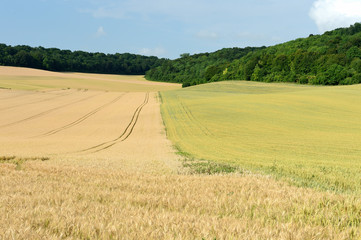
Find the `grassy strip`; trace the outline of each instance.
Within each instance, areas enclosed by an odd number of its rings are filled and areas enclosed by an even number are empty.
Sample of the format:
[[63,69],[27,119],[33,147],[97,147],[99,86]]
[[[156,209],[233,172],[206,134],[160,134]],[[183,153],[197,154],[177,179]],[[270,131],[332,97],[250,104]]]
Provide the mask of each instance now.
[[191,159],[184,159],[183,162],[183,167],[188,168],[190,169],[192,173],[201,174],[213,175],[214,174],[238,173],[244,173],[238,167],[232,166],[228,164],[222,164],[214,162],[207,160],[197,160],[193,158]]
[[182,162],[182,166],[186,169],[188,174],[203,174],[207,175],[222,174],[237,173],[241,174],[245,172],[238,166],[232,165],[231,164],[219,163],[213,161],[202,159],[197,159],[188,153],[181,150],[179,146],[174,146],[177,150],[176,154],[177,154],[183,157]]

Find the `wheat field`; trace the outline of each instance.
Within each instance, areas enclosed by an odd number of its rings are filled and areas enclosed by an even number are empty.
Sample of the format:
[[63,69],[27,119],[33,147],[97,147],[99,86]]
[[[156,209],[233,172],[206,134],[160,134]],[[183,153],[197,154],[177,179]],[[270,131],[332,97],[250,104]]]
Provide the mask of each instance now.
[[[212,102],[216,90],[223,95],[238,96],[240,90],[226,84],[221,88],[206,84],[201,92],[194,88],[178,90],[179,85],[148,82],[139,76],[123,76],[69,73],[55,73],[30,69],[0,68],[0,182],[0,239],[324,239],[360,239],[361,203],[359,195],[338,191],[326,191],[315,188],[298,187],[287,179],[263,172],[246,162],[238,162],[246,170],[214,175],[194,174],[191,169],[184,166],[185,157],[175,153],[181,150],[205,158],[213,156],[210,160],[229,163],[227,152],[216,154],[217,151],[225,151],[210,144],[205,152],[206,145],[212,143],[206,136],[207,131],[224,142],[223,128],[208,129],[211,119],[202,119],[194,112],[181,113],[186,108],[198,107],[199,114],[214,113],[208,103],[213,104],[217,111],[216,99]],[[270,91],[269,85],[257,86],[243,84],[242,89],[255,92]],[[195,147],[187,149],[181,142],[189,141]],[[276,93],[281,93],[284,86],[270,88]],[[185,135],[181,135],[181,131],[192,133],[194,141]],[[224,122],[228,117],[219,115],[217,121]],[[223,105],[222,111],[230,110],[232,106]],[[166,130],[161,117],[161,103]],[[177,133],[173,129],[174,124],[179,124]],[[175,102],[182,105],[170,108]],[[209,99],[200,99],[209,94]],[[162,91],[160,99],[157,91]],[[173,142],[167,140],[166,133]],[[305,165],[314,163],[305,161]],[[232,132],[225,132],[232,137]],[[221,154],[224,158],[218,159]]]
[[290,84],[271,84],[255,82],[234,82],[230,81],[197,86],[186,89],[172,91],[161,93],[164,103],[162,108],[169,138],[183,151],[198,159],[204,159],[238,166],[258,173],[269,174],[298,186],[312,187],[320,190],[361,195],[361,187],[361,85],[328,87],[323,86],[305,86]]
[[145,81],[144,76],[138,76],[103,74],[71,73],[63,73],[25,68],[0,66],[0,88],[7,89],[45,91],[63,89],[95,90],[97,91],[101,90],[115,92],[153,92],[162,91],[180,88],[180,84],[175,84]]

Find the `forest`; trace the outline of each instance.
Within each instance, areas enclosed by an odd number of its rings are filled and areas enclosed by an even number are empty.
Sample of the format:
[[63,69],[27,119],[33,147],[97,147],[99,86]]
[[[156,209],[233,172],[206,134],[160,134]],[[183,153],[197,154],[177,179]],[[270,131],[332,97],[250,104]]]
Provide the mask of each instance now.
[[186,53],[181,55],[179,59],[165,61],[161,66],[149,70],[146,74],[146,78],[149,80],[182,83],[184,87],[213,81],[212,78],[225,70],[233,60],[239,59],[251,53],[266,48],[264,47],[257,48],[249,47],[246,48],[225,48],[212,53],[204,53],[192,55]]
[[341,28],[331,31],[326,32],[321,35],[310,35],[306,38],[302,38],[269,47],[251,48],[239,48],[223,49],[217,52],[192,55],[184,54],[178,59],[170,61],[164,61],[162,65],[147,71],[146,76],[148,80],[175,82],[182,83],[184,87],[203,83],[227,80],[244,80],[270,82],[292,82],[304,84],[337,85],[344,85],[361,83],[361,23],[356,23],[347,28]]
[[160,59],[156,57],[149,57],[127,53],[121,54],[117,53],[115,54],[93,53],[78,51],[62,50],[55,48],[33,47],[23,45],[19,46],[11,46],[4,44],[0,44],[0,65],[25,67],[48,70],[52,71],[71,72],[103,73],[114,74],[144,75],[147,70],[161,65],[167,59]]

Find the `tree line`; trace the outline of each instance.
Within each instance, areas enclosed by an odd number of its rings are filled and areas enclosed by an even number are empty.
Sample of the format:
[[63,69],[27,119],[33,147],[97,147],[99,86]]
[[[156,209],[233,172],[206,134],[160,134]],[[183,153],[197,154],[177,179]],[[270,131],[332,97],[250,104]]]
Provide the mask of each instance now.
[[16,46],[11,46],[4,44],[0,44],[0,65],[26,67],[55,71],[74,72],[103,73],[115,74],[144,75],[146,71],[161,65],[167,59],[160,59],[156,57],[150,57],[127,53],[122,54],[116,53],[116,54],[92,53],[81,51],[62,50],[55,48],[33,47],[24,45]]
[[234,60],[239,59],[255,51],[263,49],[266,47],[255,48],[257,47],[248,47],[246,48],[225,48],[212,53],[204,53],[192,55],[186,53],[181,55],[179,59],[165,61],[160,67],[153,68],[146,72],[146,79],[150,80],[167,82],[182,83],[184,87],[214,81],[214,76],[220,73]]
[[331,31],[326,32],[321,35],[311,35],[306,38],[301,38],[281,44],[269,47],[253,48],[239,48],[223,49],[214,53],[210,53],[182,56],[181,58],[171,61],[165,61],[161,66],[148,70],[145,77],[150,80],[162,81],[179,82],[186,86],[224,80],[244,80],[270,82],[294,82],[304,84],[339,85],[344,84],[356,84],[361,83],[361,24],[357,23],[347,28],[341,28]]
[[173,60],[150,57],[127,53],[121,54],[92,53],[81,51],[62,50],[55,48],[32,47],[23,45],[19,46],[9,46],[5,44],[0,44],[0,65],[28,67],[54,71],[61,71],[122,74],[144,74],[148,80],[182,83],[184,87],[210,82],[226,80],[245,80],[269,82],[294,82],[304,84],[313,84],[332,85],[361,83],[361,23],[356,23],[347,28],[341,28],[318,35],[311,35],[306,38],[301,38],[281,44],[269,47],[225,48],[212,53],[204,53],[191,55],[187,53],[183,54],[177,59]]

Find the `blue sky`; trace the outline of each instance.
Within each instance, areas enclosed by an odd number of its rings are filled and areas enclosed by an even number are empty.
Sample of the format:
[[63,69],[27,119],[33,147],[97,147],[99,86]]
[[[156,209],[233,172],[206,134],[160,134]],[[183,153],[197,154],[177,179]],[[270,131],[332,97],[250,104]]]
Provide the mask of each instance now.
[[122,53],[126,52],[170,58],[176,58],[182,53],[190,53],[211,52],[226,47],[266,46],[273,45],[312,34],[316,34],[339,27],[347,26],[361,20],[361,0],[214,0],[60,0],[1,0],[0,15],[1,26],[0,35],[0,43],[11,45],[23,45],[53,47],[64,49],[111,53]]

